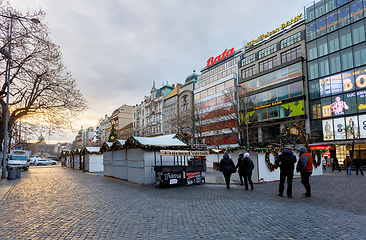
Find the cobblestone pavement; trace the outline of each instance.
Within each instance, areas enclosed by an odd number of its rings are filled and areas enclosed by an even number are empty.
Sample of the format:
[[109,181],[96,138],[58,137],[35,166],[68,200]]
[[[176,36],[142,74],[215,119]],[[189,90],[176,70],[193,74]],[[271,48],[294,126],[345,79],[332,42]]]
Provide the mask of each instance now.
[[234,185],[228,190],[224,185],[212,184],[199,185],[186,187],[182,186],[162,189],[158,189],[153,186],[143,186],[116,179],[99,176],[57,166],[34,167],[27,172],[23,172],[21,178],[17,180],[0,201],[0,239],[189,239],[333,239],[366,239],[365,223],[366,219],[365,196],[366,176],[347,176],[345,172],[328,172],[323,176],[314,176],[310,178],[313,196],[309,198],[300,197],[304,190],[298,178],[294,180],[293,198],[277,197],[278,182],[254,185],[254,191],[245,191],[243,186]]

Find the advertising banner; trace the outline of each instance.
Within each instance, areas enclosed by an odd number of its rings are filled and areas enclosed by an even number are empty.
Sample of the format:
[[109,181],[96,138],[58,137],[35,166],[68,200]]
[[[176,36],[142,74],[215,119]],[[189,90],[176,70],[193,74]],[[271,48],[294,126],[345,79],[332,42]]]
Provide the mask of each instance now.
[[334,132],[335,140],[342,140],[346,139],[346,134],[345,121],[344,117],[340,118],[337,118],[333,119],[334,123]]
[[322,122],[323,136],[323,140],[325,141],[334,140],[333,129],[333,120],[331,119],[327,119],[329,120],[323,120]]
[[349,116],[351,117],[346,117],[346,125],[347,135],[347,139],[354,139],[359,138],[359,136],[358,129],[359,129],[358,125],[358,121],[357,116]]

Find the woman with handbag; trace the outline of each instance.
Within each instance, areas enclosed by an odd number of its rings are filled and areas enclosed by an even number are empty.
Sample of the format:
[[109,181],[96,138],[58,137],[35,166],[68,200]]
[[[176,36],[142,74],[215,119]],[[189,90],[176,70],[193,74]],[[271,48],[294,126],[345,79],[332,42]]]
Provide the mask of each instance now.
[[230,189],[230,182],[231,174],[236,172],[236,168],[234,163],[232,159],[231,159],[226,151],[225,150],[224,155],[220,162],[220,172],[223,172],[224,178],[225,178],[226,186],[227,189]]

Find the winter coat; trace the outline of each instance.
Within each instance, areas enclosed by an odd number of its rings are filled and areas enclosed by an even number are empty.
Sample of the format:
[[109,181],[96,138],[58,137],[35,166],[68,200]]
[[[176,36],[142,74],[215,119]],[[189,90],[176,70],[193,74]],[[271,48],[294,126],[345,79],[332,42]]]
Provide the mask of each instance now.
[[277,158],[275,161],[275,163],[279,168],[280,166],[281,171],[293,171],[294,169],[294,165],[296,162],[296,158],[292,151],[288,149],[285,149]]
[[353,161],[353,162],[356,168],[357,167],[362,167],[362,159],[360,158],[355,158]]
[[241,159],[241,164],[239,168],[239,173],[243,175],[251,175],[252,173],[253,168],[254,170],[254,165],[252,160],[248,157]]
[[346,158],[344,161],[344,167],[351,167],[352,165],[352,160],[350,158]]
[[221,159],[220,164],[220,171],[223,172],[235,172],[236,170],[236,169],[235,165],[233,161],[229,156],[230,155],[226,154],[223,157],[223,159]]
[[296,167],[297,172],[308,172],[312,173],[313,167],[313,160],[312,156],[307,150],[305,147],[298,148],[300,156]]
[[240,173],[240,166],[243,159],[243,156],[239,156],[238,159],[237,166],[236,164],[236,169],[238,169],[239,167],[239,171],[238,172]]

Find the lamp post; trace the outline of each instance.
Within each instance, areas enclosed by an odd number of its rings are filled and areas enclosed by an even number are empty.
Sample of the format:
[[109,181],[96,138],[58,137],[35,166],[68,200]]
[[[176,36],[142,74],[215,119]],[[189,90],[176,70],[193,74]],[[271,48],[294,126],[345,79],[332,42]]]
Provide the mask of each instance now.
[[10,18],[9,40],[9,50],[7,54],[4,50],[0,52],[8,59],[8,68],[7,73],[8,71],[7,82],[7,90],[5,116],[6,114],[4,132],[3,155],[3,160],[2,167],[3,165],[2,172],[2,178],[6,178],[6,162],[7,142],[8,129],[9,109],[9,96],[10,80],[10,76],[12,63],[11,50],[12,38],[13,18],[30,20],[32,22],[36,24],[41,22],[39,20],[34,18],[30,19],[24,17],[20,17],[12,14],[9,15],[11,16],[0,15],[1,16],[6,18]]

